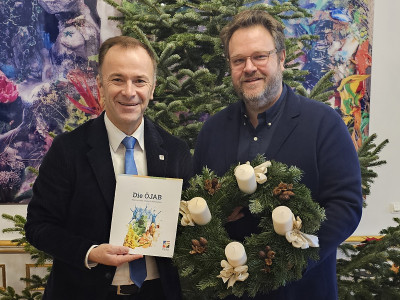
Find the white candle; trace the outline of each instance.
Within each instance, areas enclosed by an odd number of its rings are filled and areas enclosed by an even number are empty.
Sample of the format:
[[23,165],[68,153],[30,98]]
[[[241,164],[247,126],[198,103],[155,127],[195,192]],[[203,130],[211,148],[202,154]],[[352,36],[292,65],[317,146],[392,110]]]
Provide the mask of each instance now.
[[226,246],[225,250],[225,254],[230,265],[234,266],[232,267],[243,266],[247,261],[247,256],[244,247],[241,243],[237,242],[231,242]]
[[247,194],[251,194],[255,192],[257,188],[257,184],[254,169],[251,165],[247,164],[243,164],[236,167],[234,173],[240,190],[245,193]]
[[293,229],[293,214],[291,210],[288,207],[284,206],[278,206],[272,211],[272,215],[273,225],[275,232],[280,235],[285,236],[287,232]]
[[211,214],[206,202],[203,198],[199,197],[196,197],[188,201],[188,208],[194,222],[199,225],[205,225],[210,222],[211,218]]

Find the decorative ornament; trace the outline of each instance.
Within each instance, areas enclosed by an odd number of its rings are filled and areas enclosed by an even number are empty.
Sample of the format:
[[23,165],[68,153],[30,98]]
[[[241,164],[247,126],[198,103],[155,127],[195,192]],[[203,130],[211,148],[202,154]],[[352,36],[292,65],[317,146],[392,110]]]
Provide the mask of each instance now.
[[[191,299],[200,293],[204,299],[225,298],[231,294],[241,298],[245,293],[250,297],[269,292],[292,281],[300,280],[309,260],[318,260],[319,249],[310,245],[318,245],[313,239],[307,240],[308,236],[316,234],[325,216],[322,208],[312,200],[310,190],[300,182],[302,173],[298,168],[274,161],[266,161],[261,155],[250,163],[232,167],[222,176],[218,177],[211,170],[204,168],[201,173],[190,180],[190,185],[182,194],[183,203],[180,210],[182,225],[191,223],[196,226],[178,226],[173,261],[177,267],[180,275],[185,298]],[[259,221],[260,232],[247,237],[239,243],[230,238],[224,226],[232,212],[238,206],[247,207]],[[295,245],[297,245],[299,235],[308,241],[309,248],[296,248],[286,239],[289,231],[288,238],[296,237]],[[279,196],[285,192],[291,192],[284,206]],[[208,223],[200,226],[195,216],[197,212]],[[191,204],[201,204],[203,214],[191,208]],[[277,217],[272,212],[278,208],[284,214]],[[240,166],[246,171],[240,175],[238,171]],[[252,183],[242,175],[247,172]],[[273,192],[277,187],[281,190],[279,195]],[[282,227],[278,235],[274,227]],[[247,184],[241,186],[240,181]],[[203,212],[209,210],[209,215]],[[203,237],[207,242],[202,241]]]
[[238,242],[230,242],[225,248],[225,254],[228,261],[224,260],[221,261],[221,266],[223,269],[217,277],[222,279],[224,283],[228,282],[227,288],[232,287],[236,281],[243,281],[247,279],[249,275],[247,272],[248,268],[245,264],[247,261],[247,256],[244,248],[242,244]]
[[224,260],[221,261],[221,266],[223,269],[217,277],[222,279],[225,284],[228,280],[228,283],[227,288],[233,287],[233,286],[236,282],[237,281],[243,281],[247,279],[249,275],[248,271],[248,267],[247,265],[243,265],[235,267],[232,266],[228,261]]
[[199,240],[195,239],[192,240],[192,250],[188,253],[193,254],[201,254],[205,252],[206,252],[207,248],[207,244],[208,242],[204,237],[200,237]]
[[271,247],[267,245],[265,248],[265,251],[259,251],[259,257],[264,260],[265,264],[264,268],[260,270],[266,273],[272,272],[270,267],[272,264],[275,257],[275,252],[271,250]]
[[181,221],[181,225],[184,226],[193,226],[195,225],[192,217],[188,208],[188,201],[181,201],[180,204],[179,212],[182,216]]
[[288,184],[281,182],[275,189],[274,187],[273,193],[274,195],[279,197],[280,200],[289,200],[291,196],[293,196],[295,195],[293,191],[293,184]]
[[317,236],[313,235],[306,234],[300,231],[302,225],[302,221],[298,216],[296,221],[293,216],[293,230],[288,231],[285,235],[288,242],[290,242],[293,246],[297,248],[306,249],[310,247],[319,247],[319,241]]
[[[262,184],[266,182],[267,180],[267,176],[265,175],[267,172],[267,168],[272,165],[270,161],[267,161],[255,167],[254,168],[256,179],[256,180],[258,184]],[[250,164],[249,161],[248,163]]]
[[204,185],[205,190],[207,190],[210,195],[214,195],[214,193],[220,189],[221,185],[218,181],[218,179],[217,178],[213,178],[210,180],[211,179],[206,179]]

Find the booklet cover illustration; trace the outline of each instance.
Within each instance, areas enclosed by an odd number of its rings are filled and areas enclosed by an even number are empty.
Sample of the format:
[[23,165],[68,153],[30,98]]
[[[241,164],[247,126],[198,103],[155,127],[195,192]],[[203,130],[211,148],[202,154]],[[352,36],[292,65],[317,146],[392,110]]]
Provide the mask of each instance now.
[[183,180],[181,179],[138,176],[122,174],[117,176],[117,181],[115,194],[113,214],[110,237],[110,244],[119,245],[123,245],[131,248],[131,253],[155,256],[173,257],[177,225]]
[[129,222],[128,231],[125,237],[123,245],[129,247],[133,249],[137,247],[141,247],[146,248],[151,246],[153,242],[157,242],[159,235],[160,229],[160,225],[157,219],[157,215],[161,212],[156,213],[148,209],[146,204],[146,206],[144,209],[140,207],[135,206],[134,210],[131,209],[132,213],[132,218]]

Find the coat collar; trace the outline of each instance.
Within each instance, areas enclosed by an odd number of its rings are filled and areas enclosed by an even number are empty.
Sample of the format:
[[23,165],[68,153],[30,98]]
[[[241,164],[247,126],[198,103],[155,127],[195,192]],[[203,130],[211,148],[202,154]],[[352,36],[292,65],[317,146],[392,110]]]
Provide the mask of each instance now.
[[91,165],[94,176],[103,195],[109,210],[112,211],[114,199],[116,181],[111,156],[109,142],[104,121],[104,113],[92,121],[88,130],[87,142],[89,146],[89,149],[86,155],[89,163]]
[[300,101],[299,96],[295,94],[291,88],[287,86],[287,93],[286,97],[285,106],[282,114],[277,125],[277,128],[274,133],[270,146],[267,150],[265,154],[267,159],[274,159],[285,142],[289,137],[297,126],[298,125],[299,117],[301,112]]
[[146,152],[146,158],[147,162],[148,174],[150,176],[165,177],[167,173],[167,169],[166,169],[168,158],[168,152],[164,149],[163,144],[163,140],[155,124],[145,117],[144,120],[144,140]]

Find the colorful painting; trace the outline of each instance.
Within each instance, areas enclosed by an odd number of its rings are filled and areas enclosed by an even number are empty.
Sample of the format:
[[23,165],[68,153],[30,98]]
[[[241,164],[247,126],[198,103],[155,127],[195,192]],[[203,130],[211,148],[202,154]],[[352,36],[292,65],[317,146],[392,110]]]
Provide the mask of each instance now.
[[308,89],[312,89],[321,77],[330,70],[334,70],[334,77],[335,93],[331,105],[341,114],[343,119],[351,130],[352,137],[356,150],[360,147],[364,139],[368,136],[370,92],[370,79],[372,58],[373,0],[300,0],[301,7],[308,9],[314,17],[297,23],[287,23],[286,36],[300,36],[304,34],[310,34],[318,36],[318,40],[312,43],[312,47],[300,60],[303,70],[308,70],[309,74],[303,84]]
[[[98,93],[95,79],[97,64],[97,52],[103,35],[116,35],[118,31],[108,24],[107,16],[98,13],[105,11],[110,15],[111,7],[102,1],[90,0],[60,0],[56,1],[42,0],[1,0],[0,5],[0,204],[9,203],[26,203],[31,198],[31,187],[42,159],[49,148],[55,135],[75,127],[84,122],[90,117],[99,115],[102,109],[97,97]],[[107,22],[107,26],[103,31],[101,27],[102,22]]]
[[[0,5],[0,204],[27,203],[31,197],[32,192],[31,188],[43,157],[49,148],[55,135],[75,127],[101,113],[102,105],[99,101],[95,78],[97,65],[97,53],[99,45],[104,38],[118,33],[106,18],[113,9],[101,0],[60,0],[56,1],[44,0],[1,0]],[[334,69],[335,95],[332,99],[332,104],[352,130],[352,135],[355,146],[359,147],[363,139],[368,135],[370,82],[373,6],[373,0],[301,0],[298,2],[314,16],[310,19],[299,22],[287,22],[286,32],[288,36],[299,36],[306,33],[315,35],[319,37],[300,59],[302,69],[310,71],[303,85],[310,90],[327,71]]]

